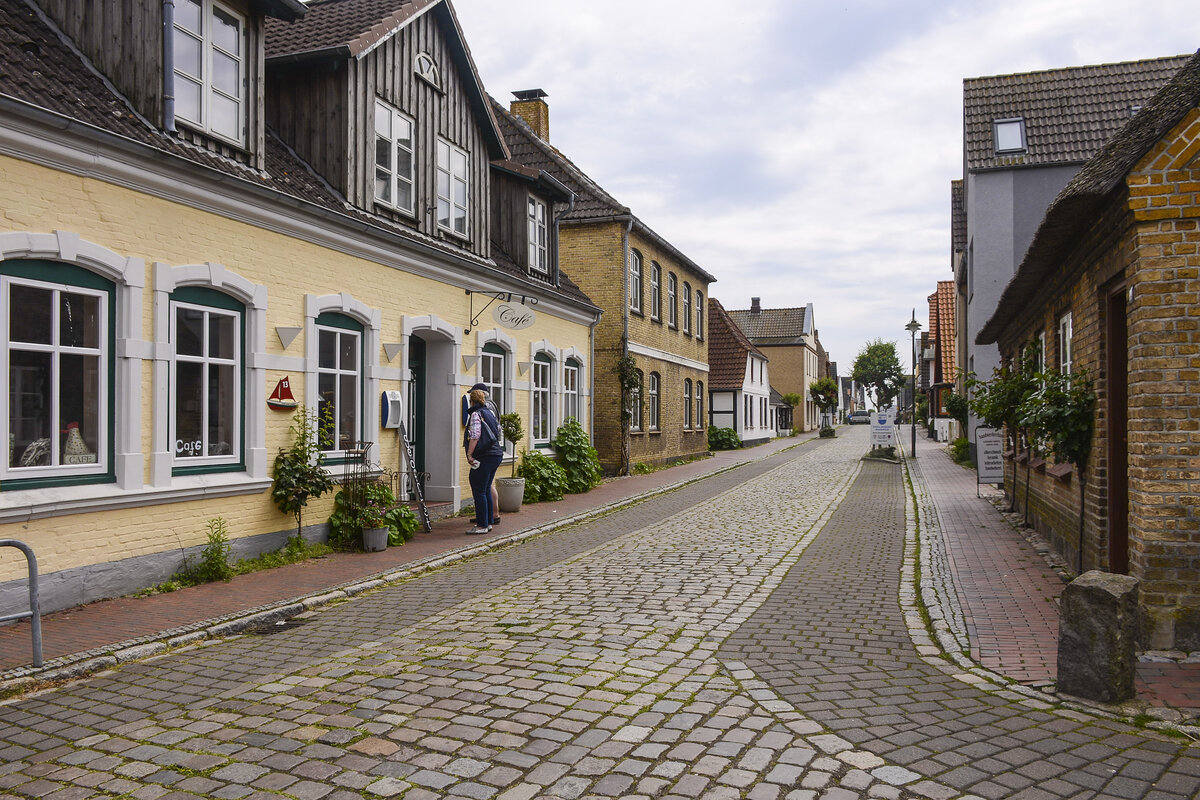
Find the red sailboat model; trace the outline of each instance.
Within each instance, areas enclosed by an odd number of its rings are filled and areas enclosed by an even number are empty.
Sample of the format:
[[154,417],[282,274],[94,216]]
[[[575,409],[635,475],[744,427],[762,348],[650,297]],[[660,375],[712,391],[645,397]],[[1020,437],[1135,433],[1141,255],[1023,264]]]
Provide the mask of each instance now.
[[297,407],[298,403],[292,394],[288,376],[284,376],[277,384],[274,390],[268,398],[267,403],[271,408],[284,409],[291,409]]

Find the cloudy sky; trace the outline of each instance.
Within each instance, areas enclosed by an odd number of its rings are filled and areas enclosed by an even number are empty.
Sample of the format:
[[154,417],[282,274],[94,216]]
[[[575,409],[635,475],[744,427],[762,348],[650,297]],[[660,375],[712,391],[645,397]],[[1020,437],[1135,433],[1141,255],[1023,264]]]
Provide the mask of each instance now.
[[727,308],[748,308],[754,295],[769,307],[813,305],[821,340],[845,376],[866,340],[895,341],[907,367],[910,338],[904,328],[915,306],[923,324],[936,280],[950,280],[949,181],[961,177],[961,108],[963,78],[1190,53],[1200,47],[1200,23],[1194,0],[1159,0],[1151,5],[1123,0],[760,0],[745,3],[711,0],[612,0],[600,4],[562,0],[452,0],[487,90],[504,103],[516,89],[541,88],[549,94],[552,142],[639,218],[719,279],[710,290]]

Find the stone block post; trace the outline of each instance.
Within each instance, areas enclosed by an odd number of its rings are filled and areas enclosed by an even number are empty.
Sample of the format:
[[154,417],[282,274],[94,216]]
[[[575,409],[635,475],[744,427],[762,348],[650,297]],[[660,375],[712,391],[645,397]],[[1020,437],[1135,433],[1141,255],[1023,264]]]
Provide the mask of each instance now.
[[1062,593],[1057,670],[1057,687],[1060,692],[1099,702],[1116,703],[1133,698],[1135,693],[1137,610],[1138,581],[1128,576],[1092,570],[1072,581]]

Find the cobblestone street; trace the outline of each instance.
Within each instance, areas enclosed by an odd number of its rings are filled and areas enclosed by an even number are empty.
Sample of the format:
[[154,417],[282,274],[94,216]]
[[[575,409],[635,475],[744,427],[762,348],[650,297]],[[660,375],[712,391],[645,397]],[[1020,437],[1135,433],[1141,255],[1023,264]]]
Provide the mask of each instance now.
[[808,800],[861,798],[1193,798],[1200,789],[1200,752],[1187,741],[1077,711],[1061,710],[1027,692],[989,685],[933,652],[912,602],[915,531],[902,465],[861,461],[867,430],[842,427],[837,439],[815,441],[607,515],[314,611],[272,633],[205,642],[0,704],[0,798],[174,797],[405,798],[732,798]]

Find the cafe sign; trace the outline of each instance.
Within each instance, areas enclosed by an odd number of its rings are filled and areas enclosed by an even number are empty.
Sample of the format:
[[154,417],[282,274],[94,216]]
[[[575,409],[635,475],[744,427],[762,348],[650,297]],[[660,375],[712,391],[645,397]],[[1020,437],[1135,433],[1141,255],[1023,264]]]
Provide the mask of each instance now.
[[521,330],[531,327],[536,321],[536,314],[534,310],[522,304],[511,302],[504,302],[497,305],[493,310],[493,318],[500,326],[510,330]]

